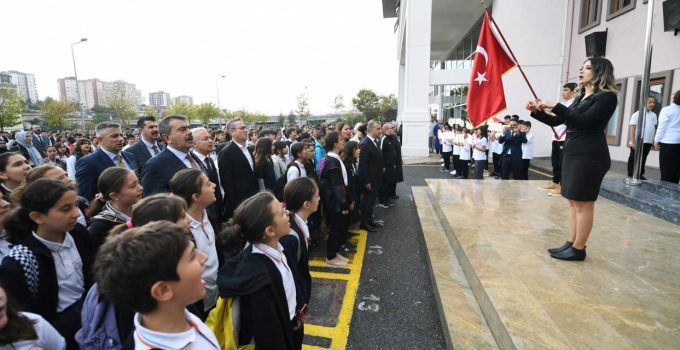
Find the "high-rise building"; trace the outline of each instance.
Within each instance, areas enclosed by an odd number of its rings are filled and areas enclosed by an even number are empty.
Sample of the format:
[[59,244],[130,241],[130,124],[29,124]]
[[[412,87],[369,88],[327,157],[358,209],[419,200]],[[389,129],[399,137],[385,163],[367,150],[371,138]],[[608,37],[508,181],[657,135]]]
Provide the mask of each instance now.
[[59,96],[61,101],[71,102],[84,104],[85,102],[83,96],[79,96],[79,92],[76,80],[74,77],[59,78],[58,80]]
[[185,103],[191,106],[193,105],[193,98],[190,96],[182,95],[174,98],[173,99],[173,103],[179,103],[177,102],[184,103]]
[[5,81],[9,75],[9,83],[16,85],[19,94],[23,100],[32,103],[38,103],[38,96],[36,83],[34,74],[24,73],[10,70],[10,71],[1,72],[1,74],[5,75]]
[[97,79],[79,80],[77,87],[75,78],[71,77],[58,79],[60,100],[71,102],[79,102],[85,109],[90,109],[96,106],[109,106],[109,102],[113,97],[122,96],[126,99],[133,101],[136,106],[143,104],[143,100],[141,91],[137,89],[135,84],[128,83],[122,80],[112,82],[108,82]]
[[163,91],[159,91],[155,92],[149,93],[149,105],[158,108],[164,108],[168,107],[171,103],[170,96],[170,94]]

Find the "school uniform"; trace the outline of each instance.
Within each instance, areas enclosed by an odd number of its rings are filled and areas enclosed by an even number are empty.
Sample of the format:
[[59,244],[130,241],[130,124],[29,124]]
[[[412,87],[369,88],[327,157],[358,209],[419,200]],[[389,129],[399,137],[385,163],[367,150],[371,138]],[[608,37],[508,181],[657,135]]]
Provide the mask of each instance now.
[[[486,167],[487,161],[487,155],[486,151],[481,151],[474,147],[472,156],[475,162],[475,179],[483,179],[483,172]],[[481,137],[483,138],[475,139],[474,143],[475,147],[479,147],[480,148],[488,146],[488,141],[486,137]]]
[[462,145],[458,147],[460,147],[459,165],[460,173],[456,173],[465,179],[468,179],[469,173],[469,163],[471,159],[471,148],[469,142],[469,136],[467,139],[463,138]]
[[530,164],[531,159],[533,158],[534,142],[534,134],[529,131],[526,135],[527,142],[522,144],[522,166],[521,179],[528,180],[528,176]]
[[461,171],[462,173],[460,161],[461,146],[455,143],[457,143],[459,139],[459,134],[453,132],[450,136],[452,143],[454,143],[452,146],[452,161],[453,169],[456,173],[457,176],[461,176]]
[[199,318],[204,319],[210,311],[215,307],[218,297],[218,293],[216,281],[219,263],[215,242],[215,233],[210,221],[207,210],[203,210],[203,219],[200,221],[186,214],[190,220],[189,229],[194,239],[196,249],[207,255],[207,259],[204,266],[202,278],[205,282],[205,288],[206,292],[202,300],[202,305],[197,305],[204,307],[198,313]]
[[440,135],[440,139],[442,143],[441,147],[441,155],[444,161],[444,169],[448,171],[453,170],[450,169],[451,161],[451,156],[453,152],[453,147],[450,143],[451,139],[451,134],[453,133],[446,131],[448,132],[444,132]]
[[186,310],[184,312],[186,320],[192,327],[186,331],[177,333],[169,333],[154,331],[147,328],[142,324],[142,314],[136,313],[134,319],[135,328],[134,335],[135,350],[168,349],[201,350],[220,349],[218,341],[208,327],[199,319]]

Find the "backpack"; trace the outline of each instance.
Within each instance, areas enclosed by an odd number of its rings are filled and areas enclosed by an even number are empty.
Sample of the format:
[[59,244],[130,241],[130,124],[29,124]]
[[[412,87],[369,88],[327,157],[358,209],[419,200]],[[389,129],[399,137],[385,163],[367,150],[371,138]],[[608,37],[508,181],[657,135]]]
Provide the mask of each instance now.
[[293,161],[286,167],[286,172],[277,179],[275,184],[274,193],[278,200],[281,201],[283,200],[283,191],[287,183],[287,173],[289,169],[293,166],[297,167],[299,173],[302,174],[301,170],[300,165]]
[[240,305],[238,297],[234,298],[230,297],[226,299],[219,296],[216,306],[209,314],[205,323],[215,336],[222,350],[255,350],[255,344],[250,344],[238,346],[238,336],[240,329]]
[[119,350],[123,348],[118,331],[115,314],[114,305],[107,301],[100,298],[100,296],[96,283],[90,289],[84,301],[81,314],[81,320],[82,328],[75,334],[75,340],[79,345],[81,350],[98,350],[102,349]]

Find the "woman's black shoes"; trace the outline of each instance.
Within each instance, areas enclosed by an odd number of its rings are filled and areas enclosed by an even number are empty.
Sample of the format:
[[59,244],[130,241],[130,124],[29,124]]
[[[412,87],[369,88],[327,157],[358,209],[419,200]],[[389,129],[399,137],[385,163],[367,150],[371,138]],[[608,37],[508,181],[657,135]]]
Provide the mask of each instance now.
[[550,254],[551,257],[556,259],[568,261],[583,261],[586,257],[586,252],[585,248],[581,250],[575,248],[572,246],[560,252]]
[[548,252],[552,254],[561,252],[573,246],[573,242],[567,241],[562,245],[560,246],[555,248],[551,248],[547,250]]

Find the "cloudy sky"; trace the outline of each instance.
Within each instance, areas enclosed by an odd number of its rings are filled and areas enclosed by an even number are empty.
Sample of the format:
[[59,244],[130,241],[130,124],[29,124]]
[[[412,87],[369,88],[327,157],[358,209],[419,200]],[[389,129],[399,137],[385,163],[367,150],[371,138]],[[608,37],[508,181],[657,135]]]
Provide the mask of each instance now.
[[2,2],[3,37],[0,43],[0,70],[16,70],[35,74],[40,100],[47,96],[58,97],[57,78],[73,75],[70,45],[84,36],[88,41],[75,46],[76,59],[79,79],[125,80],[135,84],[148,99],[148,92],[163,90],[174,96],[187,95],[194,97],[195,103],[216,102],[216,76],[227,75],[219,81],[220,101],[222,108],[235,109],[244,108],[269,114],[287,113],[296,108],[296,97],[308,88],[311,113],[330,113],[334,96],[342,94],[348,107],[359,88],[370,88],[380,94],[397,94],[398,70],[396,55],[396,36],[393,32],[394,19],[383,19],[380,0],[346,0],[340,1],[318,0],[195,0],[191,1],[123,0],[74,0],[48,1],[22,0]]

